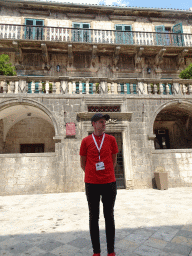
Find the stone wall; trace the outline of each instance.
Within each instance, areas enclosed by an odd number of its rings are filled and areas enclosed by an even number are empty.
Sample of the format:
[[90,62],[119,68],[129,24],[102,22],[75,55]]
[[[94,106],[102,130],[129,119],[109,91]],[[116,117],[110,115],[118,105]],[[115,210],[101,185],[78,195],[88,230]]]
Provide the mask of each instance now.
[[64,188],[63,181],[60,177],[60,175],[56,167],[56,160],[55,153],[40,153],[36,154],[0,154],[0,164],[1,168],[0,175],[1,182],[0,189],[0,194],[3,195],[26,194],[44,193],[59,192],[63,191]]
[[152,173],[154,172],[157,167],[163,167],[166,172],[168,172],[169,186],[170,187],[191,186],[192,184],[192,150],[190,149],[181,149],[173,150],[175,149],[167,150],[169,149],[165,150],[156,150],[152,152]]
[[4,148],[3,153],[20,153],[20,144],[44,144],[44,152],[54,152],[55,150],[55,144],[53,139],[54,135],[54,130],[53,126],[46,121],[40,118],[30,117],[32,118],[27,118],[22,120],[13,126],[9,131],[6,137],[5,150]]
[[[155,117],[154,113],[158,114],[165,105],[173,101],[172,96],[154,97],[117,95],[111,96],[99,95],[75,95],[70,95],[34,95],[28,95],[27,99],[34,104],[41,106],[40,103],[49,111],[56,121],[58,130],[57,135],[60,139],[53,140],[55,133],[52,125],[40,118],[29,118],[21,121],[9,130],[6,139],[6,149],[7,154],[0,154],[0,162],[1,170],[0,175],[4,181],[1,185],[1,194],[16,194],[39,193],[65,192],[80,191],[84,191],[84,174],[80,167],[79,152],[81,141],[92,129],[90,121],[80,120],[76,114],[80,112],[87,113],[89,105],[104,105],[117,103],[121,105],[121,111],[124,112],[132,113],[131,120],[120,121],[107,125],[107,132],[122,132],[123,136],[124,160],[125,180],[127,188],[152,188],[152,180],[154,176],[154,171],[156,167],[162,164],[169,173],[170,181],[170,186],[192,185],[191,170],[192,151],[188,149],[164,150],[154,150],[154,141],[148,138],[149,134],[153,133],[153,129]],[[10,152],[19,152],[19,143],[42,143],[44,142],[47,146],[45,147],[46,151],[54,151],[53,146],[55,143],[55,153],[23,154],[10,154]],[[66,124],[74,121],[76,129],[76,135],[72,137],[66,137]],[[2,134],[3,123],[1,119],[0,124],[0,148],[3,149]],[[7,95],[6,101],[2,96],[0,104],[16,99],[16,97]],[[12,141],[17,141],[15,148],[12,144]],[[26,98],[21,104],[28,104]],[[27,134],[30,127],[32,132]],[[189,111],[189,100],[187,104]]]

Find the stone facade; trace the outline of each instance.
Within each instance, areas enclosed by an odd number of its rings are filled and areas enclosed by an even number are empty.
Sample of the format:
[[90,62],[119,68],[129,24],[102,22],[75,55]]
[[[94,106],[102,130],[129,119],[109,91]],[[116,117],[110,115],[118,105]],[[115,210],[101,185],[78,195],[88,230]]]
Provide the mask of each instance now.
[[[16,2],[12,0],[12,8],[3,1],[0,13],[0,28],[1,42],[0,51],[9,55],[12,63],[17,67],[17,77],[0,77],[1,88],[0,99],[0,175],[2,182],[0,189],[2,195],[80,191],[84,191],[84,175],[79,162],[79,150],[82,139],[93,131],[90,121],[94,111],[103,111],[109,113],[111,117],[107,125],[106,133],[119,133],[123,142],[118,141],[122,157],[118,172],[122,169],[123,173],[123,186],[128,189],[139,188],[152,188],[152,181],[157,167],[162,167],[169,173],[169,186],[191,186],[192,168],[191,164],[192,144],[192,84],[190,80],[182,80],[178,78],[179,71],[192,62],[192,42],[187,35],[180,37],[180,35],[165,32],[166,37],[160,37],[156,31],[158,26],[164,27],[168,31],[178,24],[182,23],[182,33],[192,34],[192,11],[181,12],[174,10],[145,10],[139,9],[124,8],[117,11],[114,7],[101,8],[102,12],[97,13],[92,6],[87,14],[83,6],[77,5],[73,8],[66,4],[62,4],[59,8],[56,3],[43,5],[38,2],[32,4],[29,0],[27,9],[21,0],[14,9]],[[21,153],[21,144],[44,144],[44,153]],[[42,38],[37,37],[37,30],[29,30],[25,23],[27,19],[32,21],[42,20],[44,28]],[[89,28],[75,33],[72,29],[75,24],[89,24]],[[68,136],[66,132],[67,124],[75,124],[75,134]],[[120,24],[122,32],[119,40],[115,29]],[[76,35],[84,35],[84,41],[74,39]],[[34,37],[28,39],[27,34]],[[174,45],[174,39],[179,41]],[[160,44],[165,38],[164,45]],[[33,27],[38,27],[35,22]]]

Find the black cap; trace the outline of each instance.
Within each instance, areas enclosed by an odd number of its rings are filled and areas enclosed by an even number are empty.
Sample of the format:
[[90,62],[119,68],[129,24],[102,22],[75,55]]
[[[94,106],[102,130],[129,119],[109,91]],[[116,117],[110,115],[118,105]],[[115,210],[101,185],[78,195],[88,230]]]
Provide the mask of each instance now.
[[96,113],[91,119],[91,123],[94,122],[95,122],[103,118],[107,121],[111,118],[110,117],[108,114],[103,115],[102,113]]

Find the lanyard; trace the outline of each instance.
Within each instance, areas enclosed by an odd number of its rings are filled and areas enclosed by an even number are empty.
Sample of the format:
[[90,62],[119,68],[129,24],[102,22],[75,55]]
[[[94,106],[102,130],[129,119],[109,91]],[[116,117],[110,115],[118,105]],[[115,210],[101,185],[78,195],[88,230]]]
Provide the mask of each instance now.
[[97,147],[99,154],[99,162],[100,160],[100,153],[104,140],[105,136],[105,132],[103,135],[103,136],[100,146],[100,148],[99,148],[97,143],[93,134],[92,135],[96,148]]

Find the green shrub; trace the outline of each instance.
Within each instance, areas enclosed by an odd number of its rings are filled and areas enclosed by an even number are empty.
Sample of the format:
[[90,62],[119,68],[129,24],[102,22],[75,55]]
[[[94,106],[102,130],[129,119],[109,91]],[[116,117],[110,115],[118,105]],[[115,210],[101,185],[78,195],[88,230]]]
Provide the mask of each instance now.
[[181,72],[179,76],[180,78],[185,79],[192,79],[192,62],[189,66],[182,71]]
[[11,76],[12,76],[16,75],[15,68],[10,62],[10,59],[8,55],[4,54],[3,54],[1,55],[0,56],[0,75]]

